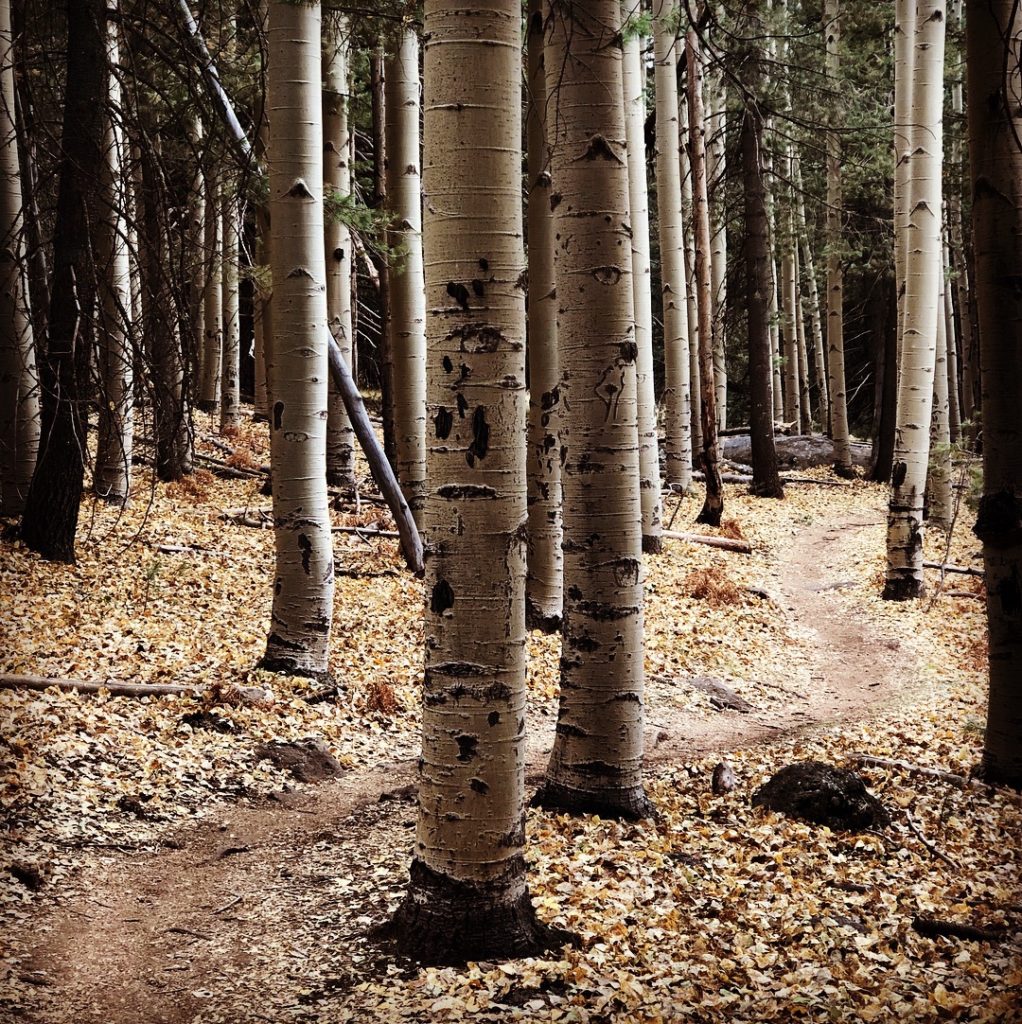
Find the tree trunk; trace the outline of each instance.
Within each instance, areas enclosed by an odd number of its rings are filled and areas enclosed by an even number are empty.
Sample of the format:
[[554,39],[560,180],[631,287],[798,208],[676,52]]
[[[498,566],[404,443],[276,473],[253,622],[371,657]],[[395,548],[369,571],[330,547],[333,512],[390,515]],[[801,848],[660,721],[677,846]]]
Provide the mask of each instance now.
[[808,355],[805,333],[805,315],[801,283],[801,263],[799,257],[797,238],[795,244],[796,284],[794,310],[795,314],[795,329],[799,361],[800,415],[800,431],[804,436],[812,433],[812,411],[810,401],[810,379]]
[[[258,272],[253,283],[253,320],[255,359],[255,418],[268,420],[271,403],[270,384],[270,369],[272,361],[272,282],[269,278],[270,250],[268,211],[264,200],[255,206],[256,235],[255,252]],[[264,89],[259,108],[256,148],[259,158],[263,159],[268,146],[267,106],[264,81]],[[255,11],[256,22],[260,38],[265,41],[267,30],[267,0],[258,0]]]
[[[750,411],[749,415],[753,472],[752,493],[765,497],[782,498],[784,494],[778,471],[773,423],[769,321],[769,292],[772,285],[769,269],[768,227],[761,153],[763,132],[762,118],[754,100],[748,100],[742,121],[741,148],[744,184],[746,294],[748,325]],[[753,46],[749,54],[746,86],[753,97],[762,83],[762,50]],[[752,31],[763,30],[757,5],[751,3],[747,13]]]
[[897,363],[900,375],[904,329],[909,218],[912,203],[911,190],[911,161],[913,157],[914,114],[913,110],[915,42],[916,34],[916,0],[895,0],[894,50],[895,90],[894,123],[894,181],[893,206],[898,313],[897,326]]
[[942,275],[944,306],[943,313],[945,325],[949,427],[949,438],[952,445],[958,443],[961,433],[961,409],[959,392],[958,356],[957,333],[954,313],[953,296],[953,277],[950,259],[949,230],[946,220],[943,235],[943,271]]
[[677,75],[679,6],[674,0],[653,0],[657,144],[656,165],[664,341],[665,384],[663,398],[665,410],[665,482],[670,489],[685,493],[692,487],[691,402],[688,311],[682,223]]
[[223,251],[222,279],[223,340],[220,397],[220,429],[236,426],[240,420],[240,355],[239,274],[241,211],[236,185],[229,185],[222,195]]
[[1013,0],[968,0],[967,49],[969,148],[972,180],[976,281],[983,391],[983,494],[974,531],[983,543],[989,646],[990,686],[983,759],[985,779],[1022,788],[1022,505],[1022,433],[1019,429],[1019,401],[1022,394],[1022,355],[1018,326],[1022,318],[1022,294],[1017,285],[1022,258],[1022,156],[1018,144],[1022,123],[1017,102],[1022,84],[1019,46],[1022,18]]
[[388,246],[403,253],[390,273],[390,352],[392,364],[393,427],[398,475],[405,497],[420,528],[422,524],[426,468],[425,300],[423,271],[420,156],[419,46],[417,30],[411,25],[402,30],[399,48],[386,62],[386,98],[387,198],[392,217],[388,231]]
[[416,843],[408,893],[391,926],[401,953],[434,963],[533,955],[543,947],[544,930],[534,917],[526,878],[524,791],[526,680],[524,602],[526,494],[524,432],[526,427],[524,269],[521,229],[520,5],[517,0],[489,0],[467,10],[446,0],[425,0],[424,248],[432,255],[426,266],[428,411],[433,425],[424,516],[427,534],[425,679]]
[[[793,228],[794,224],[791,207],[792,199],[789,191],[782,201],[784,227],[781,236],[781,284],[782,312],[781,331],[783,342],[784,376],[784,421],[800,425],[801,413],[801,399],[799,353],[796,326],[796,297],[797,287]],[[783,172],[790,181],[790,170]]]
[[952,475],[947,363],[947,346],[945,312],[945,280],[942,272],[938,279],[937,328],[930,431],[930,445],[926,491],[927,521],[938,527],[946,533],[951,528],[952,510]]
[[893,279],[885,277],[881,286],[874,317],[874,331],[878,341],[878,349],[875,365],[879,408],[871,469],[868,475],[869,480],[880,483],[890,483],[893,466],[897,409],[897,372],[896,331],[890,329],[892,309],[897,318],[896,283]]
[[906,240],[906,280],[898,396],[898,419],[887,536],[887,566],[884,599],[899,600],[920,597],[924,590],[922,559],[924,504],[934,383],[933,379],[938,316],[938,292],[941,269],[941,194],[943,73],[945,0],[929,0],[919,7],[916,29],[912,120],[915,124],[909,191],[911,198]]
[[641,518],[638,484],[636,349],[632,318],[632,278],[621,50],[615,43],[620,25],[619,0],[596,0],[585,5],[555,0],[548,22],[546,63],[552,145],[561,367],[565,385],[565,411],[561,453],[564,521],[564,611],[559,718],[554,746],[537,802],[572,812],[631,817],[645,816],[651,809],[643,787],[643,668]]
[[270,632],[262,665],[268,669],[319,678],[327,675],[334,583],[332,548],[325,467],[328,362],[324,328],[327,316],[322,190],[323,180],[323,136],[321,116],[321,13],[319,3],[292,4],[287,0],[271,0],[269,7],[269,97],[274,115],[270,124],[269,181],[276,333],[271,424],[271,453],[276,562]]
[[91,257],[91,225],[95,223],[95,187],[104,166],[103,144],[106,59],[105,0],[69,0],[67,7],[68,29],[66,90],[60,150],[58,195],[53,248],[54,278],[48,322],[48,346],[40,364],[42,391],[42,428],[39,455],[23,513],[20,535],[28,547],[51,561],[75,562],[75,539],[83,484],[85,421],[79,401],[89,367],[89,356],[82,324],[84,313],[94,307],[95,266]]
[[[100,187],[101,205],[96,244],[98,280],[100,341],[98,352],[102,399],[99,403],[99,429],[92,490],[100,497],[113,504],[125,505],[130,495],[133,428],[133,353],[131,326],[130,268],[125,213],[126,193],[123,170],[124,142],[121,126],[121,92],[117,69],[119,64],[118,24],[115,17],[106,27],[108,70],[108,85],[104,145],[105,162]],[[117,5],[116,0],[108,5],[111,14],[116,15]]]
[[726,80],[722,74],[714,73],[708,81],[709,110],[704,127],[708,163],[707,174],[708,199],[711,221],[711,256],[710,263],[713,304],[713,360],[716,422],[718,431],[727,427],[727,375],[726,352],[727,318],[727,241],[724,187],[726,175]]
[[15,105],[10,0],[0,0],[0,154],[0,516],[16,516],[22,513],[32,478],[38,452],[40,423],[39,396],[32,331],[22,270],[22,194],[14,117]]
[[695,269],[699,322],[700,366],[702,385],[700,397],[703,440],[702,469],[705,475],[706,497],[697,521],[716,526],[720,523],[723,512],[723,485],[720,477],[715,402],[713,351],[713,302],[710,260],[710,226],[708,205],[702,91],[702,61],[699,48],[699,36],[691,27],[686,36],[689,118],[691,140],[690,160],[693,183],[693,220],[695,227],[696,264]]
[[554,268],[554,240],[551,198],[553,193],[546,128],[549,111],[546,94],[544,47],[544,0],[530,0],[527,29],[529,103],[527,111],[528,184],[528,358],[529,382],[528,441],[528,534],[526,600],[526,626],[551,634],[561,628],[563,569],[561,503],[561,441],[562,391],[557,346],[557,295]]
[[206,196],[204,225],[206,266],[203,300],[203,345],[201,363],[202,373],[198,407],[205,412],[215,412],[220,400],[223,346],[223,208],[221,200],[220,177],[217,169],[210,169],[206,176]]
[[827,206],[826,223],[827,245],[827,349],[829,389],[831,405],[831,433],[834,449],[834,470],[840,477],[854,477],[851,457],[844,360],[842,238],[841,130],[843,118],[840,102],[840,70],[839,45],[840,37],[839,0],[824,0],[824,27],[827,73],[835,99],[831,129],[827,134]]
[[679,102],[679,123],[681,142],[679,148],[679,158],[682,182],[682,207],[687,308],[690,398],[691,445],[693,466],[701,464],[703,439],[702,434],[700,395],[701,391],[701,379],[699,359],[698,312],[695,279],[695,238],[692,220],[693,198],[689,154],[690,136],[687,99],[683,95]]
[[[328,11],[325,24],[323,77],[324,190],[335,209],[326,215],[324,234],[327,274],[327,313],[330,330],[354,376],[352,324],[351,266],[351,237],[344,206],[351,199],[351,170],[349,161],[348,84],[348,45],[346,21],[339,15]],[[330,485],[350,488],[355,486],[355,450],[354,435],[341,396],[331,382],[328,386],[328,410],[326,464],[327,481]]]

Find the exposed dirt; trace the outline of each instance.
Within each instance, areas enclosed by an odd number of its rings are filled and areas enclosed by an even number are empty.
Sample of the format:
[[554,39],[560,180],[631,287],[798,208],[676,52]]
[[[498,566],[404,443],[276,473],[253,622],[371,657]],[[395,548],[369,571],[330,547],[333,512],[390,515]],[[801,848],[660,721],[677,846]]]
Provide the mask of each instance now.
[[[258,966],[261,947],[288,929],[289,921],[275,920],[260,910],[264,894],[292,886],[316,886],[316,859],[326,851],[335,870],[371,871],[373,864],[367,845],[377,824],[389,818],[392,834],[410,828],[414,814],[414,763],[405,761],[356,772],[302,792],[282,792],[272,799],[220,807],[211,821],[172,834],[156,852],[129,855],[94,852],[64,898],[42,904],[34,921],[22,978],[39,985],[40,1008],[24,1011],[23,1020],[104,1024],[206,1021],[211,995]],[[650,763],[679,762],[847,718],[860,717],[892,698],[894,682],[878,649],[896,642],[864,634],[830,591],[841,586],[850,564],[845,545],[854,546],[854,531],[878,525],[875,515],[829,526],[815,525],[800,530],[780,560],[779,597],[795,627],[813,631],[813,689],[807,693],[787,687],[770,708],[698,718],[668,707],[652,709],[648,744]],[[532,783],[543,769],[555,725],[550,715],[532,719],[527,769]],[[351,936],[356,933],[374,907],[341,907]],[[273,1020],[253,1004],[250,1020]],[[346,937],[333,931],[326,942],[343,943]],[[295,941],[294,958],[302,959],[301,941]]]

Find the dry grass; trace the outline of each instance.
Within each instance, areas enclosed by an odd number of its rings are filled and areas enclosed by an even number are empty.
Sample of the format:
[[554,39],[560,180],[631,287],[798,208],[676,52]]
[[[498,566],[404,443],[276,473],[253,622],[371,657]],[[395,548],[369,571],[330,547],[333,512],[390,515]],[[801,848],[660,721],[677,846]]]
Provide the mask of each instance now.
[[199,469],[179,480],[167,484],[165,493],[171,497],[183,497],[198,500],[205,500],[209,495],[210,490],[215,482],[215,478],[209,470]]
[[739,604],[744,600],[743,590],[730,578],[721,566],[715,565],[689,572],[681,581],[682,592],[692,598],[705,602],[713,607],[718,607]]
[[731,539],[742,540],[746,539],[745,535],[742,530],[740,522],[734,518],[722,520],[720,527],[720,535]]
[[369,686],[365,701],[365,707],[369,712],[389,716],[393,715],[402,710],[402,705],[393,689],[388,683],[378,680],[372,680]]

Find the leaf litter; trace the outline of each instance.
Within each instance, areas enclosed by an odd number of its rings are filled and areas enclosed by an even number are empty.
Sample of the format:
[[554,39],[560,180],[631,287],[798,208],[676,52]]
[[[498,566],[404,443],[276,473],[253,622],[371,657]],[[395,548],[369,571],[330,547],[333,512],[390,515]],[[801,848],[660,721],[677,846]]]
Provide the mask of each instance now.
[[[205,696],[129,699],[62,692],[0,691],[2,827],[0,1017],[54,1022],[164,1018],[185,1021],[758,1021],[1009,1021],[1021,1019],[1022,801],[1017,794],[858,762],[861,753],[969,777],[981,754],[986,664],[982,602],[943,593],[982,588],[980,579],[934,587],[933,597],[910,605],[880,601],[886,490],[863,482],[845,489],[790,486],[784,502],[759,501],[727,487],[728,535],[748,537],[755,550],[747,557],[673,541],[646,567],[647,714],[655,730],[665,716],[677,734],[664,750],[653,743],[646,777],[658,816],[636,824],[528,812],[530,884],[538,915],[583,940],[543,958],[438,969],[398,962],[372,945],[365,932],[393,911],[404,892],[415,810],[404,789],[378,804],[378,791],[418,754],[422,586],[403,572],[392,540],[335,534],[338,580],[331,662],[337,692],[323,696],[312,682],[258,671],[269,616],[273,532],[224,522],[223,511],[266,508],[260,478],[223,480],[203,474],[180,486],[153,485],[140,473],[138,499],[123,512],[87,501],[78,566],[45,565],[15,543],[0,548],[0,670],[98,680],[187,683]],[[751,808],[748,794],[782,766],[807,758],[857,768],[893,815],[889,829],[840,834]],[[812,607],[858,636],[859,674],[882,681],[882,690],[820,727],[794,730],[789,708],[811,699],[830,666],[789,578],[808,530],[820,539]],[[737,719],[683,680],[710,676],[783,725],[773,743],[744,743],[724,754],[736,785],[715,796],[710,781],[721,753],[686,753],[687,739]],[[258,744],[318,737],[354,779],[371,775],[375,784],[332,816],[328,799],[253,753]],[[536,769],[556,718],[558,639],[534,633],[529,638],[530,727],[539,738]],[[995,942],[923,936],[911,927],[919,916],[970,924],[1001,934]],[[246,423],[234,438],[234,466],[255,470],[267,460],[262,427]],[[175,920],[161,920],[160,870],[195,885],[203,900],[177,896]],[[344,503],[333,512],[335,525],[369,525],[382,519],[379,505]],[[978,566],[976,541],[960,523],[949,549],[953,562]],[[264,807],[292,824],[264,834],[239,827]],[[78,950],[101,947],[103,970],[75,969]],[[926,557],[944,558],[944,538],[929,537]],[[251,685],[270,692],[262,702],[237,699]],[[696,496],[683,499],[679,520],[695,518]],[[218,870],[228,892],[201,888]],[[122,889],[138,902],[137,918],[126,915]]]

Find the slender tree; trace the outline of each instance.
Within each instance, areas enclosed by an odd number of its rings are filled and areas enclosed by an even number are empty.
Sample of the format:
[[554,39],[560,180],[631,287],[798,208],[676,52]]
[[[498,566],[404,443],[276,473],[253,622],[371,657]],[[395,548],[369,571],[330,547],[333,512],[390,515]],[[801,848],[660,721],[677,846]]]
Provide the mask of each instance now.
[[204,226],[205,242],[205,286],[203,294],[203,343],[200,363],[202,372],[200,384],[198,407],[205,412],[214,412],[219,404],[222,377],[223,341],[223,209],[219,168],[209,168],[206,175],[206,192]]
[[469,8],[443,0],[425,3],[424,246],[432,255],[426,265],[428,406],[430,420],[429,469],[425,507],[427,596],[422,756],[420,763],[418,825],[408,893],[392,924],[399,949],[422,960],[448,962],[536,953],[548,936],[533,915],[524,861],[525,557],[525,324],[521,206],[520,5],[516,0],[485,0]]
[[528,12],[527,36],[529,101],[527,110],[528,206],[528,269],[529,275],[528,332],[529,404],[528,419],[528,538],[526,596],[526,625],[552,634],[561,628],[563,566],[561,504],[560,420],[562,413],[562,392],[557,346],[557,294],[554,270],[554,236],[551,206],[552,184],[546,129],[549,106],[546,93],[544,41],[544,0],[531,0]]
[[719,526],[723,510],[723,486],[719,470],[717,424],[715,406],[713,359],[713,338],[712,334],[713,302],[710,260],[710,221],[708,208],[702,91],[702,62],[699,37],[695,29],[690,27],[686,36],[686,52],[690,134],[690,159],[693,183],[693,215],[696,253],[695,270],[698,304],[701,379],[703,383],[700,394],[703,441],[702,466],[705,476],[706,496],[697,521]]
[[39,443],[39,397],[32,332],[22,272],[22,193],[14,117],[15,97],[10,1],[0,0],[0,172],[0,516],[21,515],[34,471]]
[[957,330],[955,319],[953,297],[954,286],[952,269],[950,259],[949,229],[946,217],[943,235],[943,269],[942,274],[944,305],[943,311],[945,324],[947,373],[948,383],[949,437],[952,444],[958,443],[961,432],[961,408],[959,390]]
[[559,720],[546,777],[536,799],[544,806],[611,816],[640,817],[651,811],[643,786],[643,669],[641,532],[638,478],[636,347],[632,314],[632,277],[619,0],[598,0],[584,5],[566,0],[554,0],[548,20],[546,66],[553,165],[556,274],[559,306],[558,338],[565,392],[561,448],[564,528],[564,609]]
[[241,344],[239,294],[239,274],[241,211],[236,185],[224,193],[222,199],[223,249],[222,282],[223,340],[220,395],[220,429],[236,426],[240,420],[240,348]]
[[680,139],[679,154],[682,182],[682,207],[686,285],[689,360],[690,400],[690,413],[693,466],[701,465],[702,443],[701,409],[698,397],[701,391],[701,379],[699,359],[698,313],[695,278],[695,237],[692,215],[693,206],[692,183],[689,155],[690,131],[689,132],[687,93],[682,93],[679,99],[679,119]]
[[894,109],[894,157],[895,161],[893,206],[895,242],[895,266],[898,302],[897,343],[899,374],[904,330],[909,224],[911,204],[911,161],[913,157],[913,144],[915,112],[913,108],[916,19],[917,0],[896,0],[894,35],[895,98]]
[[717,68],[706,80],[709,103],[704,131],[706,137],[708,202],[711,220],[711,248],[710,265],[713,302],[713,358],[716,422],[719,431],[727,427],[727,363],[726,359],[727,339],[727,266],[728,262],[725,199],[725,184],[727,173],[726,120],[726,78]]
[[386,94],[387,202],[392,217],[388,230],[388,246],[399,255],[390,272],[390,346],[392,363],[393,423],[398,478],[417,523],[421,527],[426,473],[425,342],[425,305],[422,246],[421,180],[419,145],[419,40],[415,25],[404,25],[394,54],[387,57],[385,83]]
[[687,288],[685,268],[679,148],[680,143],[677,81],[679,6],[674,0],[653,0],[657,146],[656,165],[664,341],[665,384],[664,395],[665,419],[665,482],[669,488],[685,494],[692,486],[691,402]]
[[275,317],[273,392],[270,425],[276,563],[270,630],[263,665],[270,669],[321,678],[327,673],[334,584],[332,548],[325,473],[327,388],[326,273],[323,239],[323,134],[321,112],[321,5],[272,0],[269,5],[270,196]]
[[1019,98],[1022,93],[1022,16],[1014,0],[969,0],[967,14],[967,51],[969,143],[983,393],[983,493],[974,531],[983,543],[989,640],[989,698],[983,756],[984,777],[1022,789],[1022,431],[1018,428],[1022,393],[1022,347],[1019,326],[1022,321],[1022,294],[1017,285],[1022,258],[1022,158]]
[[938,293],[941,270],[941,192],[943,69],[945,30],[945,0],[927,0],[919,6],[916,28],[912,119],[915,124],[909,191],[911,199],[906,242],[906,287],[903,316],[896,444],[887,532],[887,566],[884,597],[893,601],[917,597],[923,593],[923,510],[928,460],[938,313]]
[[950,530],[952,517],[952,474],[947,363],[947,348],[945,306],[945,281],[941,273],[938,283],[938,296],[936,344],[930,431],[930,445],[926,492],[927,522],[945,531]]

